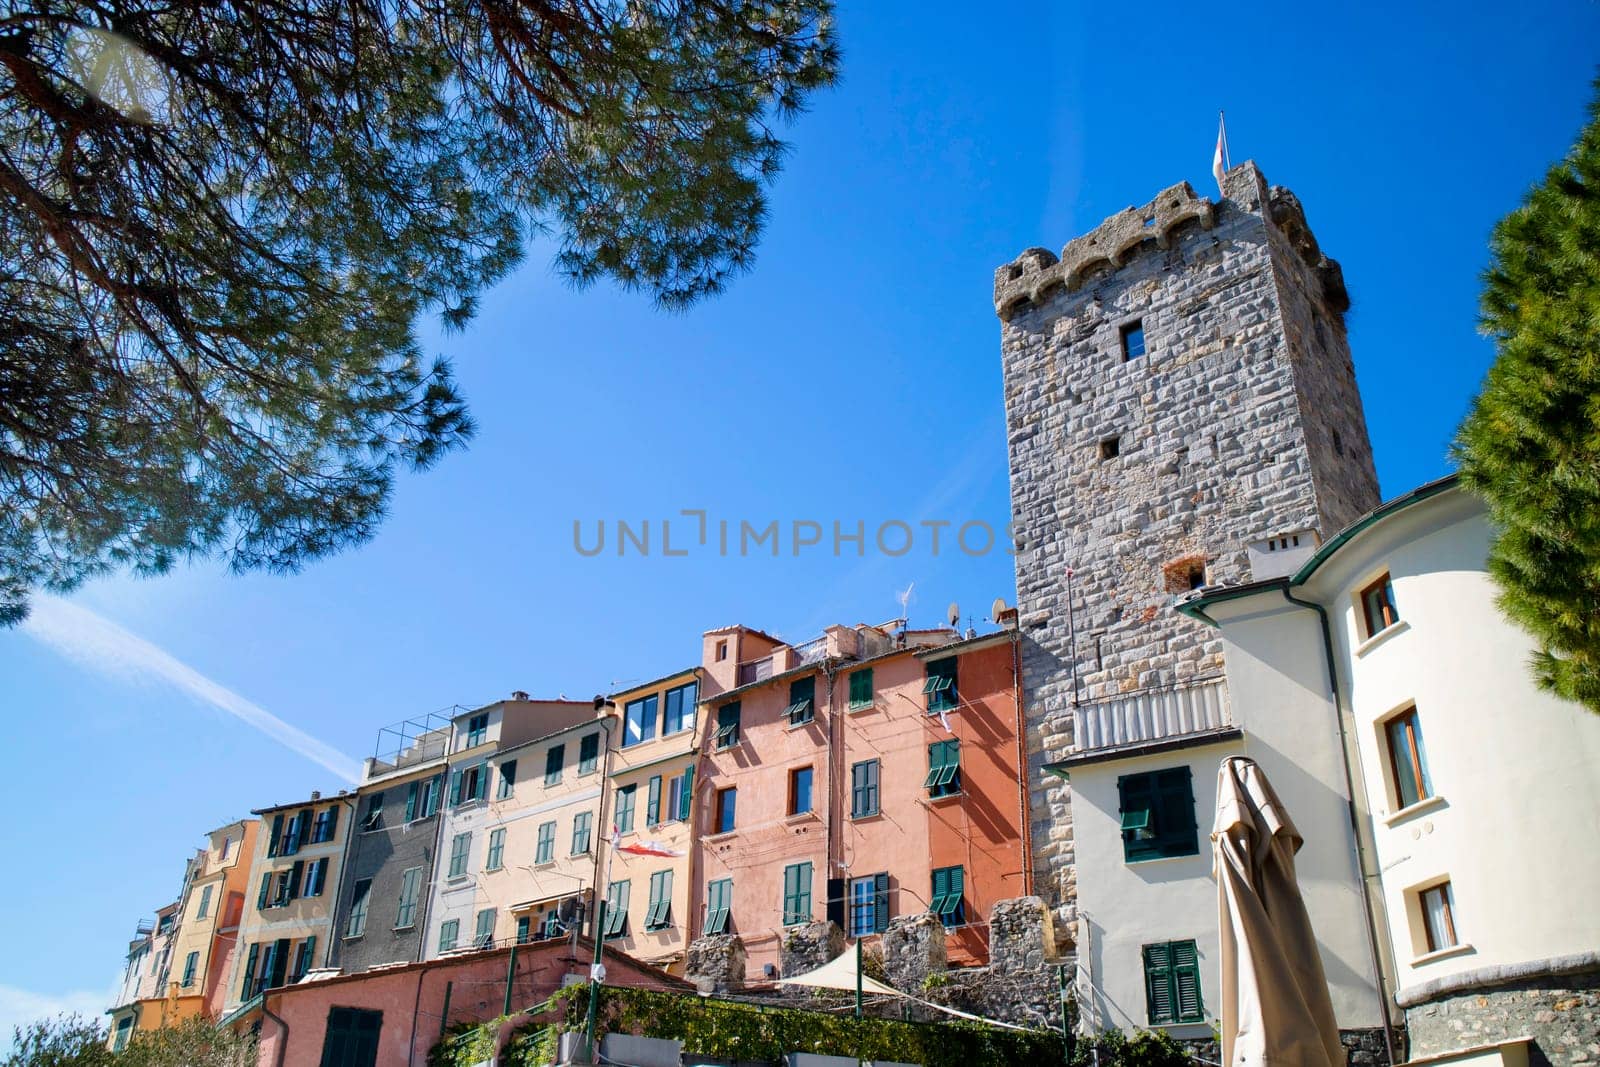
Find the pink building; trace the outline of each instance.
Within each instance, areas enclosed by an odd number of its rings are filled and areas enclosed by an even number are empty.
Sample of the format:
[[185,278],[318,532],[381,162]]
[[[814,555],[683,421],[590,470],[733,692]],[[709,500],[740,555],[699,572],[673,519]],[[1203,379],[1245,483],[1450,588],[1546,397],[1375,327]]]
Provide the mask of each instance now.
[[784,930],[818,919],[833,919],[850,938],[875,939],[893,917],[932,911],[948,926],[948,956],[956,965],[987,962],[987,916],[994,902],[1031,893],[1016,631],[1010,629],[964,639],[954,630],[908,631],[861,625],[829,627],[818,640],[791,647],[762,632],[738,626],[709,631],[704,638],[700,777],[696,787],[695,934],[737,933],[745,944],[750,981],[776,976]]
[[[265,992],[257,1067],[314,1067],[327,1062],[375,1067],[412,1067],[423,1064],[449,1024],[497,1019],[504,1010],[509,980],[512,1013],[542,1002],[573,977],[587,980],[594,944],[583,940],[543,942],[311,980]],[[678,990],[690,989],[683,981],[608,949],[605,956],[607,984]],[[529,1019],[516,1016],[502,1029],[502,1037]]]

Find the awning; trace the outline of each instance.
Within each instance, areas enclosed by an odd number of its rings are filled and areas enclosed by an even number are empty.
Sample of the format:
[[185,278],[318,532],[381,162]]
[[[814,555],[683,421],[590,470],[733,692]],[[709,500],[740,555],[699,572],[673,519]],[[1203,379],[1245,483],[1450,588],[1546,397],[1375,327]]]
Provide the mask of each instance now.
[[[820,967],[803,974],[779,979],[779,984],[852,991],[857,990],[857,977],[855,953],[846,952]],[[864,974],[859,977],[862,992],[894,996],[904,996],[901,992]]]

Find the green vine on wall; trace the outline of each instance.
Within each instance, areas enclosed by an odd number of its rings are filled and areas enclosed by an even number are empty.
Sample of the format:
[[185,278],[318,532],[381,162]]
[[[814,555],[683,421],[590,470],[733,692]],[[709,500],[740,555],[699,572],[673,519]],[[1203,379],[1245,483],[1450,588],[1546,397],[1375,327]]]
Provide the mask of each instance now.
[[[753,1005],[708,999],[693,995],[623,987],[602,988],[599,1032],[622,1032],[681,1041],[686,1050],[709,1058],[780,1061],[786,1053],[800,1051],[922,1063],[928,1067],[971,1067],[975,1064],[1062,1064],[1063,1044],[1059,1034],[1033,1031],[1023,1032],[966,1023],[917,1023]],[[568,995],[564,1000],[564,1027],[575,1031],[584,1027],[587,998]],[[553,1047],[553,1029],[546,1042]]]

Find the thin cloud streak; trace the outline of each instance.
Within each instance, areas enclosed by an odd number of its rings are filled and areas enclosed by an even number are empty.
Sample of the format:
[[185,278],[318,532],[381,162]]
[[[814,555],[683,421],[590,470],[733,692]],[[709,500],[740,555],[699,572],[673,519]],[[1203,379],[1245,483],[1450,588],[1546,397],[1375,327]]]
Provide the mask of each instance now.
[[54,597],[37,596],[22,630],[66,657],[106,675],[165,682],[198,701],[234,717],[345,780],[354,784],[360,780],[360,765],[351,758],[186,665],[158,647],[84,607]]

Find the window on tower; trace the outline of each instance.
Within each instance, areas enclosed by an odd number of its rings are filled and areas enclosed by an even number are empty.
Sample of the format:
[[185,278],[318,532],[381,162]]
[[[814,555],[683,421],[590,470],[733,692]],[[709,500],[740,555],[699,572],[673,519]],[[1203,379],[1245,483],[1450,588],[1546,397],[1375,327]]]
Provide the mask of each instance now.
[[1100,441],[1098,445],[1098,454],[1101,461],[1113,459],[1120,454],[1120,437],[1110,437]]
[[1122,350],[1125,361],[1130,361],[1145,355],[1145,338],[1141,319],[1122,325],[1120,332]]

